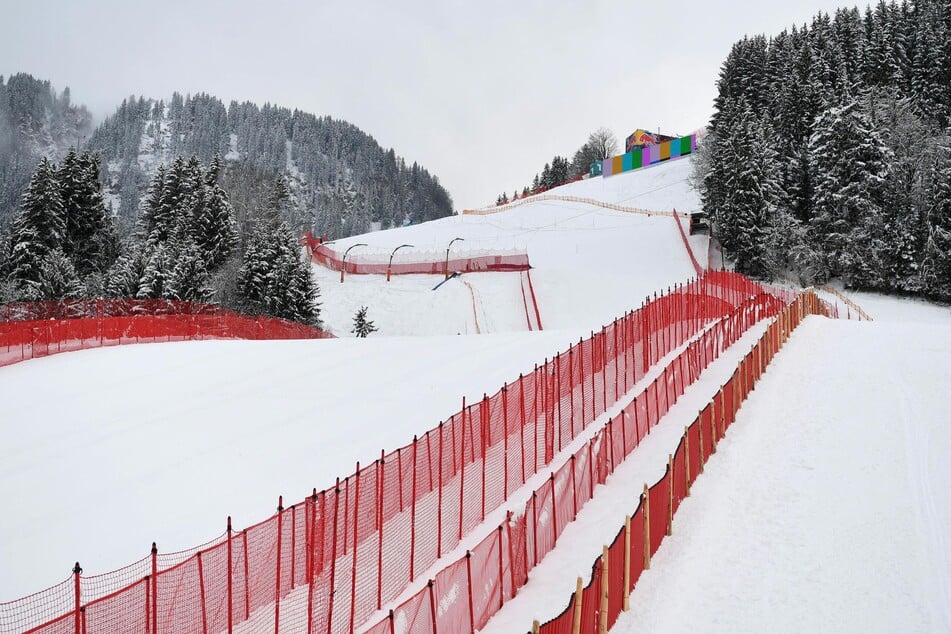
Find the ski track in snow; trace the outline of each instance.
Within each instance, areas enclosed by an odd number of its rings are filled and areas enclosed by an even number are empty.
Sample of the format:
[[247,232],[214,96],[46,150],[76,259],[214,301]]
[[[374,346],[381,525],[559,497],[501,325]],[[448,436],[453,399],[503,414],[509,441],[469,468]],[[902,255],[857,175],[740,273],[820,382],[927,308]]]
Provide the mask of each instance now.
[[908,477],[915,495],[915,509],[920,529],[924,530],[927,557],[935,583],[933,600],[928,603],[933,631],[951,631],[951,554],[948,549],[946,532],[948,527],[942,526],[937,509],[936,499],[932,485],[934,478],[931,462],[932,444],[932,434],[927,425],[921,424],[925,417],[905,378],[909,373],[900,372],[895,375],[895,384],[900,389],[902,401],[900,420],[905,439],[905,457],[908,469]]

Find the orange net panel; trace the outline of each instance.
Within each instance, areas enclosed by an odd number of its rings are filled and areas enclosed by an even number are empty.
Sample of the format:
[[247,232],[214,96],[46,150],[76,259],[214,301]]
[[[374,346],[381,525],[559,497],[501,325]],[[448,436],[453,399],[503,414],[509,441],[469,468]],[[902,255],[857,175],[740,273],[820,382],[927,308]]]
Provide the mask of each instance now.
[[598,632],[601,598],[601,579],[602,571],[600,558],[594,563],[591,582],[584,589],[582,595],[582,605],[581,632],[588,633],[594,633]]
[[539,632],[543,634],[572,634],[575,605],[574,595],[573,594],[566,608],[557,616],[540,626]]
[[465,632],[472,631],[472,625],[467,564],[467,558],[462,558],[451,564],[437,574],[434,587],[434,595],[436,603],[436,618],[439,625],[439,630],[445,632]]
[[73,576],[49,588],[14,601],[0,604],[0,632],[39,632],[52,634],[60,632],[72,634],[75,630],[76,611],[75,580]]
[[500,537],[500,531],[494,530],[477,546],[472,550],[469,558],[470,576],[470,584],[469,591],[471,595],[473,622],[476,629],[480,629],[484,627],[492,615],[502,607],[502,541]]
[[[138,632],[145,633],[155,631],[153,624],[156,612],[153,605],[155,598],[151,578],[144,578],[116,592],[90,602],[83,607],[81,632]],[[159,631],[184,631],[167,629]]]
[[644,569],[644,522],[643,503],[640,503],[636,511],[631,517],[630,532],[631,530],[630,547],[630,562],[631,566],[629,591],[633,589]]
[[687,484],[686,463],[686,446],[682,439],[676,451],[673,456],[673,471],[672,484],[673,488],[672,503],[673,505],[672,510],[675,514],[686,495]]
[[419,592],[394,611],[394,632],[401,632],[425,634],[435,634],[435,629],[433,625],[435,619],[434,586],[432,585]]
[[608,609],[608,629],[615,624],[623,606],[625,567],[626,556],[625,551],[625,531],[623,527],[610,545],[608,555],[609,562]]
[[651,552],[652,556],[657,551],[662,539],[666,536],[668,521],[669,483],[668,477],[667,475],[649,489],[650,513],[650,525],[649,529]]
[[[701,464],[707,459],[701,444],[701,425],[699,417],[688,427],[687,433],[688,439],[688,455],[689,459],[688,472],[688,482],[691,486],[700,473]],[[709,436],[704,440],[709,444]]]
[[573,483],[573,461],[568,461],[555,472],[552,482],[553,487],[555,531],[556,535],[560,536],[566,525],[575,519],[575,493]]

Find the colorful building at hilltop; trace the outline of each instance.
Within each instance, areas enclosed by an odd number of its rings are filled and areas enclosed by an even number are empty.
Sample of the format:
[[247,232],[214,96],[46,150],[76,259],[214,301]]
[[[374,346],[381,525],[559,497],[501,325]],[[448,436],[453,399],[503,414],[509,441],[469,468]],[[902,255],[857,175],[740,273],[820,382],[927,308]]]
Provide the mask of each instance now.
[[[661,142],[639,146],[635,145],[623,155],[616,156],[593,162],[588,173],[592,177],[601,175],[607,176],[638,169],[693,153],[696,149],[697,134],[677,138],[665,137]],[[637,132],[627,139],[629,140],[635,136]]]

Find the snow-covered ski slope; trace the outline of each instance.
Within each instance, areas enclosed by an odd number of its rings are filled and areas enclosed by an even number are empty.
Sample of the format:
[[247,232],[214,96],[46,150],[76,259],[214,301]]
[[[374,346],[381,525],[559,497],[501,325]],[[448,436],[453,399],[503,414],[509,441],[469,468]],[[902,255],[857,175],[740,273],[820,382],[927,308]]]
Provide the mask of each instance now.
[[[360,242],[378,253],[408,243],[421,250],[443,254],[453,238],[464,238],[452,245],[452,256],[463,256],[467,250],[526,248],[533,268],[531,273],[544,328],[597,328],[642,302],[645,296],[695,275],[674,220],[669,217],[649,217],[575,203],[553,201],[526,204],[498,214],[454,216],[427,223],[336,240],[332,248],[340,252]],[[474,273],[454,278],[434,292],[430,291],[443,277],[427,275],[394,276],[388,284],[383,275],[348,275],[341,285],[338,273],[316,265],[313,270],[320,284],[325,323],[334,334],[349,335],[354,314],[363,305],[383,335],[453,334],[528,330],[517,273]],[[550,194],[582,197],[663,211],[697,209],[699,201],[687,182],[692,159],[684,159],[641,171],[581,181],[551,190]],[[706,255],[705,236],[692,238],[697,257],[704,263]],[[479,321],[472,315],[474,302]]]
[[[365,304],[380,331],[365,339],[265,342],[219,341],[126,346],[64,354],[0,368],[0,508],[7,509],[0,524],[0,602],[9,601],[63,580],[78,559],[87,575],[109,571],[146,556],[153,540],[164,553],[192,547],[222,534],[228,514],[238,529],[271,516],[280,494],[289,503],[333,484],[334,477],[352,474],[356,461],[372,462],[380,452],[402,446],[460,409],[462,397],[476,401],[625,311],[637,307],[645,296],[694,275],[675,223],[670,217],[649,218],[590,207],[548,204],[481,218],[459,217],[350,239],[377,245],[423,244],[464,237],[453,249],[469,245],[502,249],[517,244],[528,246],[534,267],[532,274],[545,331],[528,333],[518,273],[466,274],[433,291],[442,276],[395,277],[388,285],[382,276],[349,276],[341,285],[338,273],[314,269],[321,282],[324,316],[338,334],[347,335],[356,309]],[[667,166],[615,177],[604,195],[631,197],[656,188]],[[664,208],[687,206],[694,197],[684,185],[670,188]],[[475,332],[474,304],[482,336],[464,336]],[[687,160],[669,166],[685,175]]]
[[[951,629],[951,498],[947,490],[951,469],[945,457],[951,452],[947,386],[951,371],[951,309],[922,302],[858,293],[853,297],[872,315],[874,322],[836,321],[811,316],[793,334],[742,408],[674,518],[672,536],[665,539],[630,596],[631,612],[623,614],[611,632],[941,632]],[[531,573],[529,582],[483,631],[491,633],[528,630],[532,619],[549,620],[567,605],[577,575],[589,579],[592,563],[636,506],[639,487],[663,476],[667,454],[675,448],[685,427],[728,376],[745,347],[742,343],[719,361],[691,388],[564,533],[556,549]]]
[[[914,322],[921,313],[913,303],[877,300],[864,307],[879,321],[862,323],[808,319],[793,336],[741,411],[718,453],[678,514],[674,535],[666,541],[630,599],[634,610],[618,622],[616,632],[730,631],[819,632],[951,632],[951,468],[951,433],[947,391],[951,370],[951,314],[945,308],[942,322]],[[899,321],[882,321],[883,315],[899,316]]]

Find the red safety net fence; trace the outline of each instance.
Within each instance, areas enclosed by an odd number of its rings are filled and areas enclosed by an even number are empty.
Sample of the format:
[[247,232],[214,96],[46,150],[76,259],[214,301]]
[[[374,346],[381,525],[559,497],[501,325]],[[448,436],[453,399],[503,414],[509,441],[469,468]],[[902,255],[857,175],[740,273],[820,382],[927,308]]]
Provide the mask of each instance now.
[[[562,614],[531,630],[545,634],[592,634],[605,632],[615,624],[621,611],[629,610],[629,596],[643,571],[651,567],[651,559],[664,537],[672,534],[674,516],[683,500],[690,495],[690,488],[729,427],[734,421],[739,408],[791,333],[807,315],[835,316],[828,305],[820,301],[814,293],[806,292],[780,311],[763,335],[742,360],[733,374],[685,431],[675,452],[670,455],[665,475],[651,487],[646,484],[632,511],[612,542],[595,562],[587,586],[579,577],[576,590]],[[616,444],[606,429],[608,447]]]
[[94,299],[90,300],[66,300],[0,305],[0,367],[26,360],[63,352],[123,344],[212,339],[308,339],[331,338],[331,334],[305,325],[273,318],[242,315],[218,306],[169,300]]
[[622,424],[614,420],[540,489],[525,512],[511,519],[465,558],[441,572],[425,590],[400,606],[395,615],[404,631],[426,631],[439,615],[441,631],[464,631],[483,622],[526,581],[528,571],[550,550],[561,530],[604,478],[716,355],[756,321],[777,312],[784,303],[742,275],[712,271],[651,300],[476,403],[464,403],[461,410],[408,445],[387,453],[324,491],[317,492],[243,531],[229,530],[211,543],[174,556],[157,553],[120,571],[97,576],[94,586],[77,570],[69,580],[35,595],[0,605],[0,632],[178,632],[269,631],[348,632],[364,626],[387,602],[391,602],[519,488],[641,380],[655,364],[699,334],[625,410]]
[[[528,574],[554,547],[563,530],[594,493],[596,485],[601,484],[661,419],[689,385],[698,378],[701,372],[755,323],[780,313],[786,303],[767,293],[760,292],[747,298],[728,314],[707,327],[672,359],[652,380],[631,399],[618,416],[610,420],[548,477],[544,484],[533,493],[523,510],[511,515],[462,558],[439,572],[425,588],[375,622],[367,631],[374,632],[404,631],[401,624],[411,621],[417,625],[413,632],[470,632],[480,628],[527,580]],[[545,448],[551,441],[558,447],[558,413],[556,404],[553,424],[538,432],[552,440],[537,439],[536,446]],[[462,565],[471,570],[469,578],[455,578]],[[555,622],[571,626],[571,617],[562,614]],[[596,614],[598,604],[589,605],[585,613]],[[486,463],[492,469],[491,452]],[[609,380],[606,392],[613,394]],[[603,394],[597,391],[594,401]]]
[[406,249],[395,252],[390,262],[391,251],[367,252],[355,252],[348,254],[344,263],[344,255],[335,251],[310,234],[306,234],[301,240],[309,249],[313,262],[332,270],[353,274],[403,275],[408,274],[447,274],[452,272],[519,271],[531,269],[527,252],[518,250],[508,251],[487,250],[469,251],[462,255],[453,256],[449,260],[439,251],[423,252]]

